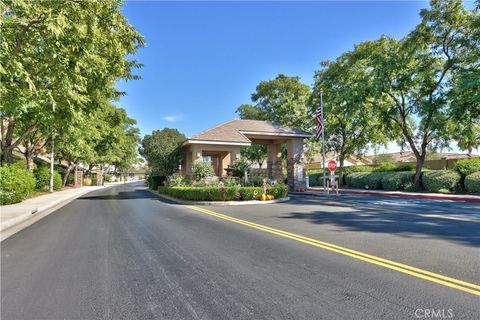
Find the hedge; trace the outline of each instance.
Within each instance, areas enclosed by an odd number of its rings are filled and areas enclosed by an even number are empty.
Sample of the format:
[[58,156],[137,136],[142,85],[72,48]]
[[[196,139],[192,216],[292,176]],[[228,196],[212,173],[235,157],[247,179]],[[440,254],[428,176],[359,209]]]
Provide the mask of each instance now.
[[370,189],[399,190],[402,190],[413,181],[414,173],[412,172],[356,172],[344,177],[347,185],[355,188]]
[[365,176],[369,174],[368,172],[355,172],[345,176],[345,180],[347,185],[356,188],[364,188],[365,185],[363,180]]
[[358,172],[356,173],[352,173],[345,177],[347,185],[351,186],[355,188],[374,189],[382,189],[382,183],[381,185],[382,178],[388,174],[388,172]]
[[383,189],[388,191],[403,190],[408,186],[410,186],[413,182],[414,176],[414,172],[387,172],[381,180],[381,184]]
[[[322,185],[321,179],[322,181],[323,177],[323,173],[312,173],[314,174],[309,174],[309,185],[312,186],[317,186]],[[326,174],[327,179],[328,178],[328,174]]]
[[476,172],[466,176],[464,182],[465,188],[467,192],[474,193],[480,193],[480,172]]
[[34,191],[36,182],[34,177],[32,173],[25,169],[12,166],[5,166],[0,168],[0,205],[14,204],[23,200],[30,194]]
[[455,163],[454,170],[455,170],[460,173],[462,177],[465,177],[472,174],[476,172],[480,172],[480,157],[475,158],[465,159],[460,160]]
[[425,190],[437,192],[442,189],[451,190],[455,189],[459,184],[461,180],[460,174],[454,171],[446,170],[438,170],[436,171],[429,171],[423,172],[422,177],[422,183]]
[[[44,190],[49,189],[50,183],[50,168],[46,166],[38,166],[34,171],[34,175],[36,179],[36,189],[39,190],[43,191]],[[62,179],[61,174],[54,170],[53,181],[53,189],[56,190],[60,190],[62,185]]]
[[[159,193],[168,195],[179,199],[199,201],[238,201],[255,200],[259,199],[263,192],[261,187],[223,187],[223,192],[221,187],[194,187],[190,186],[186,187],[171,187],[159,186],[158,191]],[[271,186],[267,187],[267,194],[276,197],[274,199],[288,197],[288,186],[284,185],[279,185],[277,186]]]
[[377,166],[373,167],[373,171],[376,172],[395,172],[410,171],[414,171],[415,169],[415,164],[411,163],[392,163],[386,162],[388,163],[383,163]]

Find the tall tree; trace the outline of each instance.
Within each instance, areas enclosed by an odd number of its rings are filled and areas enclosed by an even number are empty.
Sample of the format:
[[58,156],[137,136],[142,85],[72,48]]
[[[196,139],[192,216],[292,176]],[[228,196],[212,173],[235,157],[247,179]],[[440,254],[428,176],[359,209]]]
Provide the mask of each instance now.
[[242,148],[241,152],[242,156],[246,158],[250,162],[258,164],[260,169],[261,169],[263,164],[265,161],[267,157],[267,150],[266,145],[262,145],[256,144],[246,147]]
[[280,73],[274,80],[264,81],[257,85],[256,90],[252,95],[251,98],[254,105],[241,105],[236,111],[242,119],[268,120],[277,122],[284,125],[304,129],[308,129],[310,125],[308,114],[307,104],[310,94],[310,87],[302,83],[299,77],[289,77]]
[[140,154],[147,160],[151,172],[161,176],[169,176],[178,170],[183,154],[181,147],[183,142],[186,140],[186,137],[176,129],[166,128],[165,129],[153,131],[151,135],[145,135],[141,142],[141,146],[139,150]]
[[452,81],[461,68],[470,63],[465,48],[470,46],[469,42],[472,37],[474,13],[466,10],[460,0],[433,0],[430,9],[421,11],[422,21],[409,35],[399,41],[385,36],[378,40],[366,42],[356,46],[355,53],[357,61],[366,65],[364,76],[364,81],[372,81],[371,93],[376,105],[375,109],[379,119],[393,131],[400,131],[402,135],[399,142],[408,146],[417,158],[415,181],[419,185],[421,172],[428,149],[448,147],[458,125],[454,120],[454,108],[449,97],[452,87]]
[[311,113],[314,114],[320,101],[320,90],[324,90],[324,109],[326,149],[337,153],[339,161],[339,180],[342,184],[345,159],[355,153],[363,153],[368,147],[387,143],[387,137],[383,132],[382,123],[374,115],[375,104],[370,103],[367,98],[371,83],[363,78],[365,66],[353,59],[353,52],[347,52],[334,61],[326,61],[321,64],[323,68],[315,73],[315,83],[310,103],[311,107]]
[[41,1],[5,0],[0,3],[1,18],[0,49],[0,74],[1,78],[0,93],[2,97],[0,115],[2,158],[8,162],[12,162],[12,151],[33,131],[42,123],[51,128],[56,124],[68,125],[83,113],[91,112],[99,99],[118,97],[120,93],[113,86],[118,79],[134,79],[131,69],[140,65],[133,60],[128,60],[126,56],[135,53],[139,47],[143,46],[143,38],[128,22],[121,12],[122,2],[116,0],[94,1]]

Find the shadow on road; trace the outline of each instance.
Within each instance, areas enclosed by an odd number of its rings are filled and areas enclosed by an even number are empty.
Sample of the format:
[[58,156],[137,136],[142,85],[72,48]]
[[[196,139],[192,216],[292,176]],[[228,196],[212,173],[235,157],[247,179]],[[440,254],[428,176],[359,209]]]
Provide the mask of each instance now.
[[[307,220],[315,224],[330,224],[340,226],[349,230],[358,231],[364,231],[378,233],[389,233],[408,238],[427,238],[432,237],[455,241],[474,246],[480,246],[480,223],[467,222],[443,219],[437,219],[408,214],[385,212],[355,207],[349,207],[349,211],[341,210],[341,204],[327,204],[319,202],[318,199],[308,199],[303,198],[296,198],[289,203],[292,209],[295,209],[295,204],[312,205],[312,210],[305,209],[300,212],[290,212],[286,215],[278,217],[285,219],[298,219]],[[317,205],[337,207],[334,211],[321,211],[314,208],[315,203]],[[383,209],[379,207],[378,210]]]
[[92,196],[84,196],[77,199],[81,200],[120,200],[143,199],[158,199],[155,195],[150,192],[146,190],[136,189],[138,190],[128,191],[121,192],[123,191],[121,191],[115,194],[98,195]]

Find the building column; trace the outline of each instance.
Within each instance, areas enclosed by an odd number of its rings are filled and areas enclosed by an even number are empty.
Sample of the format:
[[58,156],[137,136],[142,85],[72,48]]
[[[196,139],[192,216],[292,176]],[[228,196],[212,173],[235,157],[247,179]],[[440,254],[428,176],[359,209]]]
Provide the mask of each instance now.
[[225,170],[232,162],[232,156],[233,158],[232,152],[228,152],[223,154],[222,155],[221,160],[222,172],[222,176],[226,176],[227,175],[227,171]]
[[267,175],[269,179],[275,180],[282,177],[282,169],[281,148],[281,144],[268,144],[267,147]]
[[299,188],[306,188],[306,182],[303,161],[304,160],[303,139],[299,138],[294,138],[287,141],[287,182],[291,189],[295,190]]
[[192,178],[192,176],[193,170],[192,172],[193,165],[195,161],[203,161],[202,152],[202,148],[198,146],[192,145],[185,153],[185,171],[186,175]]

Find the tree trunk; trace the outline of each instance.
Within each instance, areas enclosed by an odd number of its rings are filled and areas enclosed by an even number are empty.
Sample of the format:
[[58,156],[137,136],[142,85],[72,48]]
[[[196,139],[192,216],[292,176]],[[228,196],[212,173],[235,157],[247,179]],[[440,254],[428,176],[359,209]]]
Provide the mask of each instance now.
[[344,163],[345,157],[341,155],[340,157],[339,155],[339,163],[340,167],[339,172],[339,185],[342,186],[343,186],[343,179],[344,167]]
[[27,169],[31,172],[33,172],[34,166],[34,153],[27,149],[26,149],[24,154],[26,159],[27,165]]
[[421,174],[422,170],[425,160],[425,153],[424,153],[419,157],[417,157],[416,168],[416,170],[414,178],[414,183],[419,186],[420,186],[421,182]]
[[74,168],[76,164],[69,161],[69,164],[67,168],[64,173],[64,175],[62,179],[62,186],[65,187],[67,182],[68,177],[70,173]]
[[[26,139],[26,137],[38,126],[37,122],[31,125],[14,141],[13,138],[16,124],[14,118],[8,119],[7,131],[2,133],[1,145],[2,153],[2,164],[4,160],[8,164],[13,164],[13,150],[18,147],[20,143]],[[1,130],[4,131],[3,125]],[[3,119],[0,120],[3,121]]]
[[13,162],[13,148],[9,147],[5,146],[2,151],[3,159],[7,164],[12,164]]
[[15,147],[12,142],[13,142],[13,134],[15,126],[15,121],[11,119],[8,119],[8,122],[6,132],[2,132],[2,160],[4,161],[8,164],[12,164],[13,162],[13,151]]

